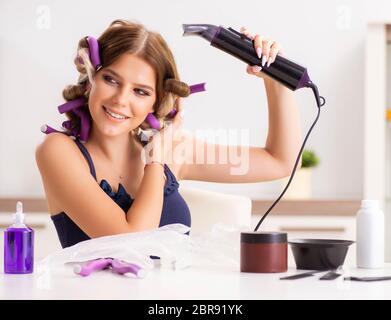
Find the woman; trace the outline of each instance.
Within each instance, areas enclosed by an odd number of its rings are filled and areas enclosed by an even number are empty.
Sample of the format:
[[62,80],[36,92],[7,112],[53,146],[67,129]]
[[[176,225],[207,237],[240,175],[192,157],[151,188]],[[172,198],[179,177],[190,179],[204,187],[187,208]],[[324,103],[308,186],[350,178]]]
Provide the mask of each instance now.
[[[178,191],[178,180],[195,180],[226,183],[257,182],[282,178],[290,174],[301,143],[300,124],[297,106],[290,91],[271,79],[262,75],[259,67],[247,66],[247,73],[263,78],[267,95],[269,114],[269,129],[265,148],[253,147],[248,148],[248,170],[240,175],[231,175],[232,165],[196,160],[197,147],[206,150],[229,153],[233,146],[213,145],[196,139],[181,129],[183,124],[183,108],[182,97],[189,95],[189,87],[180,81],[173,56],[165,41],[158,33],[147,31],[143,25],[116,19],[98,39],[101,66],[94,68],[87,39],[80,40],[75,65],[80,73],[79,82],[64,89],[63,95],[67,102],[81,97],[87,99],[80,109],[92,122],[88,140],[82,143],[79,138],[72,139],[65,133],[52,133],[36,148],[36,159],[42,178],[50,213],[63,247],[67,247],[87,239],[110,235],[147,230],[173,223],[180,223],[190,226],[191,219],[188,207]],[[280,50],[278,43],[250,33],[242,28],[242,33],[254,40],[254,46],[264,65],[273,63]],[[174,106],[178,112],[170,123],[144,145],[140,139],[139,131],[149,127],[146,118],[152,112],[162,124]],[[178,144],[189,145],[193,152],[188,152],[170,162]],[[76,112],[67,112],[67,116],[75,126],[80,125],[75,116]]]

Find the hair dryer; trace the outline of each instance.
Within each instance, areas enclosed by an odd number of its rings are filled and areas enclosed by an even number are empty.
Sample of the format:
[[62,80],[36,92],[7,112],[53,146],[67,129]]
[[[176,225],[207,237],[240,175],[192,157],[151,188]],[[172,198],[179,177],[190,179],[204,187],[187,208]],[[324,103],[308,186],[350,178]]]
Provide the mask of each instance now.
[[[183,24],[184,36],[189,36],[194,35],[199,36],[210,42],[211,45],[237,58],[250,65],[256,65],[261,66],[261,61],[258,57],[252,40],[241,33],[231,28],[227,29],[221,26],[217,26],[208,24]],[[261,71],[290,89],[294,90],[305,87],[309,87],[313,90],[317,100],[318,105],[324,105],[324,97],[320,97],[316,86],[309,78],[306,68],[277,54],[275,61],[269,67],[263,66]]]

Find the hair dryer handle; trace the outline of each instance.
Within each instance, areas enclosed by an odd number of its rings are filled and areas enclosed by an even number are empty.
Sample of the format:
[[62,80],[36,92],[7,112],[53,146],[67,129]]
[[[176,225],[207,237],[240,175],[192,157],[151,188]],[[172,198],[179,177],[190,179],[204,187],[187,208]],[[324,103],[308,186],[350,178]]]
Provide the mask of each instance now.
[[[231,28],[225,29],[224,27],[220,27],[218,32],[211,42],[211,45],[223,51],[224,51],[250,65],[256,65],[261,66],[261,60],[258,56],[254,47],[254,42],[243,34]],[[294,62],[277,54],[275,61],[268,67],[265,65],[260,72],[263,72],[272,78],[286,86],[290,89],[293,90],[306,86],[309,80],[306,68],[305,68]]]

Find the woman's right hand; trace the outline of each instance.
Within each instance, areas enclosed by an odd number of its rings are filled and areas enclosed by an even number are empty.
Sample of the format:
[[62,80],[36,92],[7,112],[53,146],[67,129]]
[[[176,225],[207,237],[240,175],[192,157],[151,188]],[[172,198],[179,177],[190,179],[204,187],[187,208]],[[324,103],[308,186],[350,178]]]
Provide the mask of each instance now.
[[184,110],[183,109],[183,98],[180,97],[176,99],[174,106],[176,108],[177,112],[170,122],[163,129],[159,131],[153,136],[148,144],[144,147],[145,155],[145,163],[148,164],[152,162],[158,162],[163,164],[168,163],[178,162],[180,159],[174,159],[174,155],[177,156],[177,153],[174,152],[175,148],[181,143],[181,138],[183,137],[183,133],[182,129],[184,120],[183,119]]
[[[255,49],[260,59],[262,58],[262,66],[266,66],[269,67],[275,60],[278,54],[279,55],[283,56],[281,45],[277,42],[272,39],[267,38],[261,36],[257,34],[252,34],[246,27],[242,27],[240,31],[247,37],[253,41]],[[246,70],[248,74],[257,76],[258,77],[263,78],[268,75],[264,73],[260,73],[263,67],[259,66],[254,66],[248,65]]]

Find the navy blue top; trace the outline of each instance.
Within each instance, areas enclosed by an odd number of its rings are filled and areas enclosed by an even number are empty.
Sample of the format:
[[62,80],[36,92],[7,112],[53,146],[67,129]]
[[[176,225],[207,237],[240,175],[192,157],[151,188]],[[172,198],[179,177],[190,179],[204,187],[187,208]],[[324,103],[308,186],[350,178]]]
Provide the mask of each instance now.
[[[179,223],[189,226],[191,226],[191,218],[190,211],[185,201],[178,191],[179,184],[175,176],[165,163],[165,166],[164,172],[167,178],[164,188],[164,198],[162,211],[159,226],[163,226],[168,224]],[[60,212],[60,213],[50,216],[54,224],[60,241],[63,248],[71,246],[79,242],[90,239],[88,235],[75,224],[65,212]],[[134,200],[126,191],[120,182],[119,184],[117,192],[114,192],[108,182],[104,179],[100,182],[100,186],[103,190],[124,212],[126,215]],[[91,156],[85,146],[77,139],[74,140],[88,162],[91,174],[97,181],[95,169]]]

